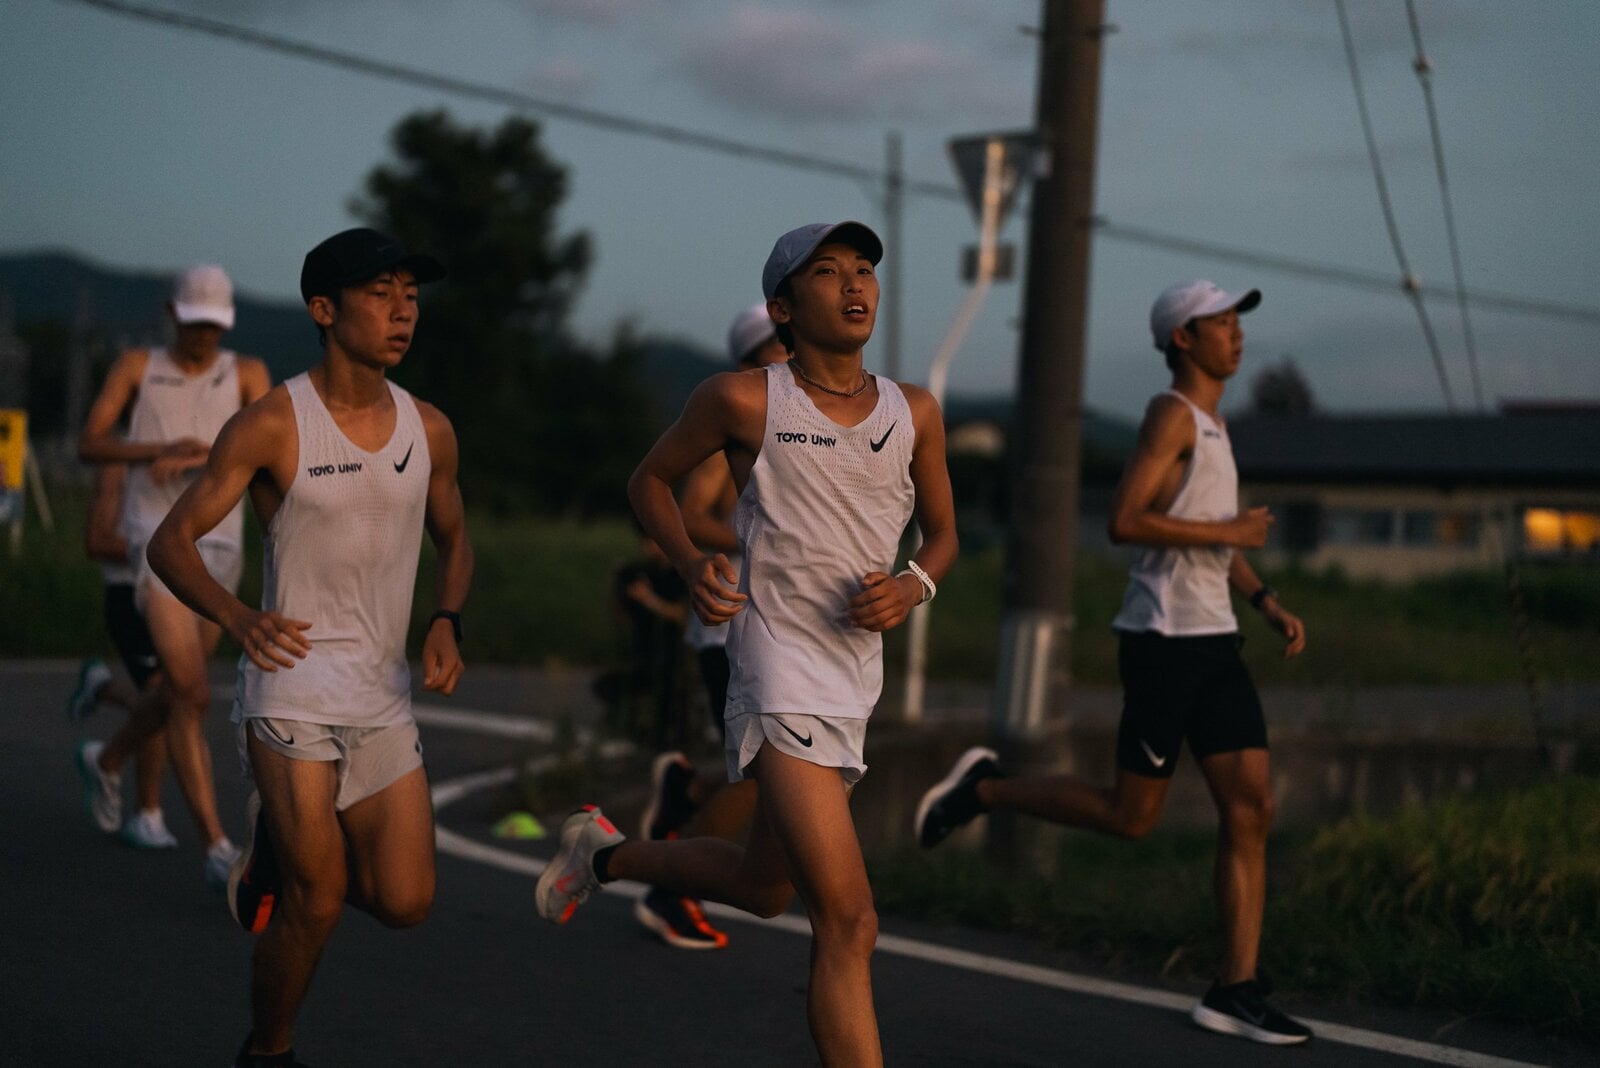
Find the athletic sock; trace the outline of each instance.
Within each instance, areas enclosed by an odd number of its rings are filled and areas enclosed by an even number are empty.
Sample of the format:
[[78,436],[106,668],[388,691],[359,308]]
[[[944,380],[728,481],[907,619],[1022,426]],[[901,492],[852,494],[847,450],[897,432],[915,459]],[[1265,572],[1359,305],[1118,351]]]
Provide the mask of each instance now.
[[602,884],[613,880],[608,871],[609,862],[613,853],[619,845],[612,845],[596,851],[593,857],[592,866],[596,879]]

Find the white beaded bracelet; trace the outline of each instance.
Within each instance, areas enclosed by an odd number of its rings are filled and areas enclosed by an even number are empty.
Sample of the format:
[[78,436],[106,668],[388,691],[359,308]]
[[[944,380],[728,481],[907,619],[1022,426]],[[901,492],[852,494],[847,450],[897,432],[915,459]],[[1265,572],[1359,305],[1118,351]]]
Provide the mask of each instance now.
[[912,559],[907,564],[907,569],[897,574],[896,578],[910,573],[917,579],[924,589],[924,596],[919,600],[918,605],[931,601],[937,593],[936,585],[924,569]]

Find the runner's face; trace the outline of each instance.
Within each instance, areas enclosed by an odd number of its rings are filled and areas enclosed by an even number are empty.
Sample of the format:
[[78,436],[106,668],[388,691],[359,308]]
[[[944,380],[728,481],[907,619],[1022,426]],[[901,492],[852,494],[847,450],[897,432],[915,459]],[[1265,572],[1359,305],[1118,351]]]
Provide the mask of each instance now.
[[852,246],[839,242],[829,242],[820,246],[809,260],[789,277],[792,296],[786,301],[775,301],[798,338],[820,348],[836,350],[858,350],[866,344],[872,333],[879,296],[879,288],[873,265],[863,253]]
[[1221,380],[1227,379],[1238,371],[1242,358],[1243,333],[1237,309],[1229,309],[1218,314],[1192,319],[1192,330],[1187,326],[1180,329],[1181,345],[1186,345],[1189,356],[1198,369],[1209,376]]
[[176,332],[175,349],[181,357],[199,360],[208,358],[219,350],[224,329],[218,324],[201,322],[182,324],[176,324]]
[[361,361],[384,367],[396,366],[409,348],[419,313],[417,283],[408,271],[396,270],[378,276],[364,283],[342,289],[338,306],[329,325],[329,332],[347,354]]

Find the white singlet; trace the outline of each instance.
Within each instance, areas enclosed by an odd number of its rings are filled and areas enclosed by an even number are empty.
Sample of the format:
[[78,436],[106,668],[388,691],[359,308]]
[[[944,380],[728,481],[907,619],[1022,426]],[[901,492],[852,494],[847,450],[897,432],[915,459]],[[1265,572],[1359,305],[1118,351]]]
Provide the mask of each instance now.
[[[1228,575],[1235,550],[1225,546],[1194,546],[1186,547],[1146,547],[1139,552],[1131,566],[1123,604],[1111,626],[1126,633],[1151,631],[1170,637],[1234,633],[1238,628],[1231,602]],[[1166,514],[1173,518],[1198,521],[1223,521],[1233,519],[1238,513],[1237,471],[1225,426],[1175,390],[1167,390],[1190,407],[1195,423],[1195,444],[1183,483]]]
[[[164,349],[150,349],[132,411],[127,441],[134,442],[172,442],[190,437],[210,446],[223,426],[242,406],[236,354],[223,349],[211,367],[200,374],[187,374]],[[198,468],[157,485],[151,478],[149,464],[130,464],[123,497],[122,532],[130,547],[130,557],[138,571],[148,541],[180,495],[200,476]],[[198,541],[202,545],[235,550],[242,549],[243,500],[214,528]]]
[[847,718],[868,718],[882,689],[882,635],[851,626],[848,602],[862,590],[862,578],[871,571],[892,572],[901,537],[913,512],[914,490],[909,471],[915,437],[912,413],[897,384],[878,375],[878,403],[869,417],[851,429],[840,426],[818,410],[784,363],[767,366],[767,412],[763,442],[735,510],[734,525],[745,558],[740,588],[750,599],[730,623],[728,646],[731,672],[725,718],[748,713],[794,713]]
[[397,423],[387,444],[371,453],[353,444],[338,427],[306,373],[285,382],[293,407],[299,443],[296,473],[264,535],[262,609],[313,624],[306,634],[312,649],[291,668],[266,673],[241,655],[233,720],[260,717],[373,728],[410,720],[410,676],[405,647],[432,463],[422,421],[412,396],[390,382]]

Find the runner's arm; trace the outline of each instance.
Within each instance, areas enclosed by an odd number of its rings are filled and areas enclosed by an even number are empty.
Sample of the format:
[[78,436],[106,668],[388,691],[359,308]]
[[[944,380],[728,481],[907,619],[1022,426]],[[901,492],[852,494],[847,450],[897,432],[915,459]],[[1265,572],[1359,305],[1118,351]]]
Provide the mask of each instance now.
[[1229,520],[1202,521],[1173,518],[1155,504],[1170,473],[1196,445],[1193,418],[1184,402],[1169,395],[1153,399],[1140,429],[1139,437],[1113,498],[1108,533],[1113,543],[1163,547],[1216,546],[1259,548],[1273,519],[1266,508],[1253,508]]
[[[436,589],[438,610],[460,613],[469,594],[475,559],[468,535],[463,502],[458,483],[459,446],[450,421],[436,407],[418,402],[427,435],[431,465],[426,514],[426,527],[437,551]],[[423,651],[424,689],[451,695],[465,668],[450,620],[434,618],[425,637]]]
[[723,513],[723,501],[732,484],[732,476],[725,455],[717,452],[699,464],[686,477],[678,501],[687,534],[696,545],[706,551],[735,552],[740,548],[737,537],[728,519]]
[[127,468],[122,464],[105,464],[96,466],[93,487],[93,495],[85,530],[85,550],[88,557],[95,560],[125,564],[128,560],[129,547],[119,528],[123,489]]
[[1260,599],[1258,609],[1266,619],[1286,640],[1284,659],[1292,658],[1304,651],[1306,644],[1305,626],[1299,618],[1282,607],[1275,593],[1264,583],[1241,553],[1235,552],[1230,565],[1229,580],[1233,589],[1249,600],[1265,589],[1266,595]]
[[238,374],[241,396],[241,407],[246,407],[265,396],[271,390],[271,380],[270,373],[264,361],[254,357],[242,356],[238,360]]
[[117,431],[117,424],[136,396],[148,359],[147,350],[136,349],[123,352],[113,364],[88,413],[79,441],[79,459],[87,463],[150,463],[162,457],[175,459],[205,456],[206,446],[193,438],[171,442],[128,442]]
[[294,666],[291,657],[303,658],[311,647],[303,632],[311,627],[311,622],[291,620],[275,612],[266,613],[250,608],[211,577],[197,548],[198,539],[215,527],[241,499],[252,479],[295,441],[292,415],[286,393],[275,403],[270,399],[237,412],[222,428],[200,475],[177,501],[154,533],[146,554],[152,568],[182,602],[201,615],[221,625],[257,666],[268,671]]

